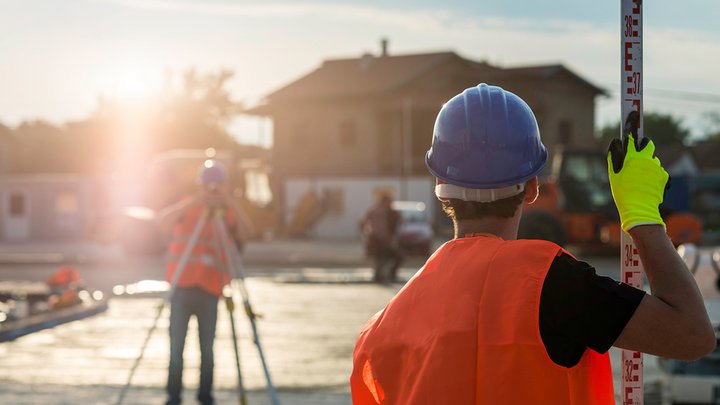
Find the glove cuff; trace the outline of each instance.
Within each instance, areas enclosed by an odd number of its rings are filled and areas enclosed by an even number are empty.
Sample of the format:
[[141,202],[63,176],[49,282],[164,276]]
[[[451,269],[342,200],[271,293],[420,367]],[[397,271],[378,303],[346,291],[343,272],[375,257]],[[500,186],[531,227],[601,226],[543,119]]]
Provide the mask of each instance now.
[[658,216],[657,218],[649,217],[636,217],[623,220],[621,225],[623,230],[627,233],[633,228],[638,226],[645,225],[662,225],[666,231],[666,225],[662,219]]

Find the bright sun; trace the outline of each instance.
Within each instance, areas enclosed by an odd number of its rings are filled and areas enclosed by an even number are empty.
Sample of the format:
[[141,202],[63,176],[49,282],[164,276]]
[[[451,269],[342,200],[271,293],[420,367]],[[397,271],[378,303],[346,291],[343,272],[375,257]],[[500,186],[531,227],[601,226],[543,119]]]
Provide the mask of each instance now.
[[159,75],[155,74],[149,69],[144,68],[141,66],[125,66],[109,73],[109,79],[110,85],[109,92],[112,97],[123,100],[131,100],[145,98],[151,95],[160,88],[161,80]]

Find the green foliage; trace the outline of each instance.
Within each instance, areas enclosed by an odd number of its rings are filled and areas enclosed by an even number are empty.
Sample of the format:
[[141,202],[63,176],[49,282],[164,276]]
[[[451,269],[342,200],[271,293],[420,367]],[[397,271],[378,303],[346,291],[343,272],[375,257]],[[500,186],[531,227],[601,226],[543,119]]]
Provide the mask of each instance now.
[[704,132],[707,139],[711,140],[720,141],[720,111],[708,111],[702,114],[702,118],[705,123],[704,128]]
[[[681,120],[670,115],[661,113],[649,112],[644,114],[643,120],[645,126],[644,131],[644,135],[652,138],[656,145],[660,146],[664,146],[683,144],[687,144],[690,131],[682,125]],[[605,126],[600,129],[597,136],[601,145],[607,146],[612,138],[620,137],[620,126],[619,121],[617,123]]]

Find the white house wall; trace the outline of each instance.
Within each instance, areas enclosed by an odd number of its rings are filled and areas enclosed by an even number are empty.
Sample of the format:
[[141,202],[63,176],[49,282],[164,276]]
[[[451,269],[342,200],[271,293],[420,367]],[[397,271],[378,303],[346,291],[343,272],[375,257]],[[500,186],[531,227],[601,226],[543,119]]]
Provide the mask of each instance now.
[[[84,237],[90,220],[96,213],[95,184],[92,179],[80,176],[64,175],[17,175],[17,176],[0,176],[0,235],[0,239],[9,240],[72,240]],[[24,207],[23,224],[13,223],[14,219],[9,211],[9,194],[23,194],[25,200]],[[62,195],[68,196],[69,200],[58,201]]]
[[323,196],[325,190],[335,190],[341,193],[341,206],[339,212],[326,214],[308,234],[314,237],[321,238],[336,238],[351,239],[360,237],[358,222],[365,210],[373,204],[375,192],[379,189],[392,189],[396,200],[405,200],[420,201],[425,203],[431,219],[433,219],[435,199],[434,192],[434,179],[427,177],[417,177],[407,178],[404,188],[400,179],[396,177],[370,178],[346,177],[320,177],[318,178],[293,178],[286,181],[284,189],[285,193],[286,223],[290,222],[291,216],[301,197],[311,188],[315,190],[319,196]]

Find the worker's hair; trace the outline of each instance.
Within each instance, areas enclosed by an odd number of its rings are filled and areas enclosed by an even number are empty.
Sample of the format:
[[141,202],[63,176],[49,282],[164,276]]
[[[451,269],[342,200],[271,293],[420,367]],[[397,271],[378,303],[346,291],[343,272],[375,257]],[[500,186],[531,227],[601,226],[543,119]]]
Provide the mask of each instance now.
[[511,218],[515,213],[518,208],[523,202],[526,192],[525,190],[514,196],[491,202],[486,203],[453,199],[442,200],[443,211],[455,222],[465,220],[481,219],[487,217]]

